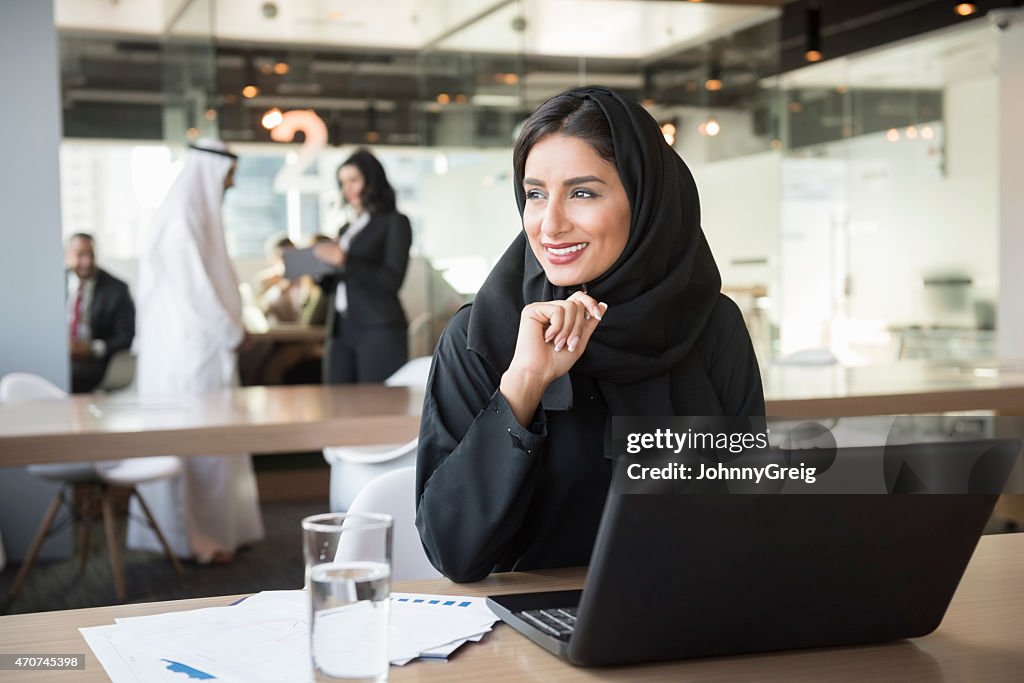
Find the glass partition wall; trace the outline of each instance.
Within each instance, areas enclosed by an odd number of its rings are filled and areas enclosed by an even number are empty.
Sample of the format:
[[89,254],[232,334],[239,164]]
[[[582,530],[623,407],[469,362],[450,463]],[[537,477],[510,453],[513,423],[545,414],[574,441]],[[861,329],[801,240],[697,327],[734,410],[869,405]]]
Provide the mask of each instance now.
[[[643,103],[693,172],[700,190],[704,228],[722,273],[724,291],[740,304],[762,364],[814,356],[853,364],[909,358],[967,358],[990,354],[996,279],[996,226],[994,106],[998,82],[986,29],[967,26],[781,73],[782,35],[778,10],[759,6],[648,2],[605,2],[600,22],[565,14],[588,0],[439,3],[432,16],[397,15],[382,29],[380,9],[340,10],[330,3],[263,3],[259,16],[229,0],[166,2],[166,23],[156,41],[117,40],[67,30],[63,37],[66,133],[62,162],[65,232],[97,232],[102,257],[118,275],[134,281],[135,244],[176,171],[185,143],[203,136],[223,137],[241,156],[235,186],[225,202],[225,225],[241,281],[266,266],[266,244],[278,235],[306,244],[317,234],[334,235],[347,218],[335,181],[337,166],[360,145],[381,157],[414,229],[413,259],[403,295],[418,334],[413,353],[428,353],[448,316],[474,293],[520,226],[511,185],[511,146],[522,120],[547,97],[577,85],[604,83]],[[104,125],[79,98],[99,44],[121,56],[121,81],[135,80],[134,104],[122,101],[104,115],[136,117],[119,127]],[[144,87],[157,88],[158,119],[140,104]],[[153,68],[159,69],[156,86],[142,82]],[[705,31],[691,36],[699,16]]]

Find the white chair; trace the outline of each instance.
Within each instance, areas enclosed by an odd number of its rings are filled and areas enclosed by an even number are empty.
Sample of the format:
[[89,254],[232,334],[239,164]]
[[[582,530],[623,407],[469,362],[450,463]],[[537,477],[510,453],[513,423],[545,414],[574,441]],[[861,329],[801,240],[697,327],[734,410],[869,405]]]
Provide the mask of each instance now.
[[392,581],[400,581],[437,578],[442,576],[430,563],[422,546],[415,524],[415,467],[405,467],[379,475],[363,488],[349,507],[349,512],[369,512],[389,514],[393,517],[392,558]]
[[114,353],[109,360],[103,377],[97,389],[108,393],[121,390],[127,388],[133,383],[136,370],[136,359],[130,350],[125,349]]
[[[32,465],[27,468],[32,475],[60,483],[61,488],[51,502],[10,589],[9,595],[12,599],[21,588],[44,542],[63,503],[69,502],[73,519],[78,522],[80,563],[80,572],[88,561],[92,521],[102,518],[117,598],[124,601],[126,593],[114,521],[112,488],[119,487],[129,489],[129,497],[135,495],[162,545],[169,560],[180,577],[184,572],[179,560],[172,552],[145,502],[135,487],[145,482],[177,476],[181,468],[180,460],[172,455],[123,460]],[[0,379],[0,401],[62,400],[67,398],[67,393],[41,377],[27,373],[11,373]],[[73,495],[66,498],[66,489],[69,485],[74,489]]]
[[[363,487],[376,477],[386,472],[415,464],[417,439],[408,442],[348,447],[328,447],[323,449],[324,458],[331,465],[330,486],[330,509],[334,512],[346,511]],[[402,386],[423,390],[426,386],[432,359],[429,355],[411,359],[384,382],[388,386]]]
[[410,360],[384,381],[385,386],[400,386],[423,389],[426,387],[427,382],[432,361],[432,356],[421,356]]

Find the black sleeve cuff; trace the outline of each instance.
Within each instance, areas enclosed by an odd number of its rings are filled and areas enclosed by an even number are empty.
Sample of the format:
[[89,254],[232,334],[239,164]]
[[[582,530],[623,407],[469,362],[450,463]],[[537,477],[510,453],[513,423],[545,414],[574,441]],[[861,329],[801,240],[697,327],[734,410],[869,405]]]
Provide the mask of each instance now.
[[528,429],[523,427],[515,417],[507,401],[498,388],[494,393],[483,412],[493,413],[498,422],[504,426],[514,448],[529,454],[538,454],[547,436],[547,428],[546,417],[541,407],[538,408]]

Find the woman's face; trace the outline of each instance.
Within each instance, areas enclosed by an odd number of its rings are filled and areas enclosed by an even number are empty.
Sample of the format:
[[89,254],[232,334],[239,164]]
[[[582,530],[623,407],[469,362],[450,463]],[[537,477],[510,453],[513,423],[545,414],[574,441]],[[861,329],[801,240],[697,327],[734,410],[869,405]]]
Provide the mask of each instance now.
[[523,184],[526,199],[522,221],[533,252],[545,271],[548,280],[555,286],[573,286],[593,281],[609,269],[623,251],[628,239],[631,214],[629,200],[615,166],[605,160],[583,139],[551,133],[533,146],[526,160]]
[[365,178],[359,169],[354,165],[345,165],[341,167],[338,176],[338,181],[345,201],[353,207],[357,213],[363,210],[362,200],[365,184]]

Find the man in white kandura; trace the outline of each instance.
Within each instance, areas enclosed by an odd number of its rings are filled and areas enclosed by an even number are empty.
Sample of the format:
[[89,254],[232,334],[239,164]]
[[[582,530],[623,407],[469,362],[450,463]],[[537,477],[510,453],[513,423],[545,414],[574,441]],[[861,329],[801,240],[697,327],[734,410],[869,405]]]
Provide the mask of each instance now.
[[[190,396],[238,386],[236,351],[245,338],[237,277],[227,251],[220,209],[226,189],[232,186],[237,157],[219,140],[201,140],[187,152],[183,169],[153,219],[140,256],[137,307],[138,392],[141,398],[164,397],[187,401]],[[238,547],[262,539],[263,529],[250,454],[183,457],[183,473],[177,478],[139,486],[175,554],[203,563],[231,561]],[[161,551],[157,539],[138,513],[131,516],[127,539],[128,547]]]

